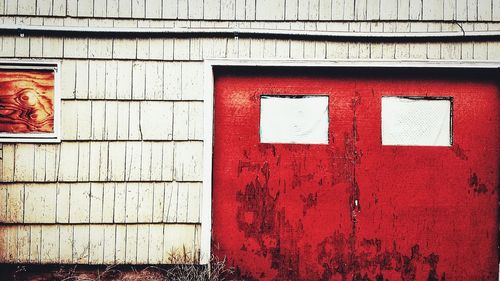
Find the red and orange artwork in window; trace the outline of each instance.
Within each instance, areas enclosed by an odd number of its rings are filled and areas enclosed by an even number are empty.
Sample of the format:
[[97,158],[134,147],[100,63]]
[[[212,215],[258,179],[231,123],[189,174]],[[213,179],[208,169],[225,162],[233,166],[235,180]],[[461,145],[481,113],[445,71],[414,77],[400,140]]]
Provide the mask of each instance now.
[[0,70],[0,133],[54,133],[54,72],[50,71],[3,70]]

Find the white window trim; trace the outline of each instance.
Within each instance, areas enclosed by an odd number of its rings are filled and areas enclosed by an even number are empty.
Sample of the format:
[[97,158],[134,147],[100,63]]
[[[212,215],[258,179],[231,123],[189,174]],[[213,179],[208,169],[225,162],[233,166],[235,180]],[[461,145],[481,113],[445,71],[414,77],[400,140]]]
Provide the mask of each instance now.
[[60,61],[30,61],[8,60],[0,60],[0,70],[8,69],[11,70],[50,70],[54,71],[54,133],[12,133],[0,132],[0,143],[58,143],[61,141],[60,134],[60,102],[61,104],[60,95]]
[[209,264],[211,253],[212,211],[212,178],[213,144],[213,125],[214,103],[214,67],[235,66],[260,67],[289,67],[306,68],[310,67],[339,68],[410,68],[417,69],[421,68],[434,69],[481,69],[500,70],[500,61],[481,61],[449,60],[263,60],[241,59],[208,59],[204,61],[204,123],[203,178],[201,222],[200,264]]

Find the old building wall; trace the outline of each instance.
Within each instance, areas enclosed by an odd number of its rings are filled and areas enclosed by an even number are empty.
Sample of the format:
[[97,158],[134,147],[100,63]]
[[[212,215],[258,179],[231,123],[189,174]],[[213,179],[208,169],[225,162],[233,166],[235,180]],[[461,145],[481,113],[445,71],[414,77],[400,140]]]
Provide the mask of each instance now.
[[[493,0],[376,0],[353,1],[347,0],[235,0],[176,1],[116,0],[0,0],[0,57],[4,62],[45,60],[60,62],[61,144],[1,143],[0,176],[0,263],[80,263],[84,264],[123,263],[146,264],[175,262],[175,253],[186,252],[194,263],[199,258],[203,192],[203,138],[204,60],[216,58],[241,59],[393,60],[500,60],[500,37],[471,37],[450,40],[438,35],[453,32],[500,33],[500,2]],[[216,34],[217,30],[244,30],[282,32],[289,35],[244,36]],[[311,37],[314,32],[350,33],[355,37]],[[205,29],[203,35],[161,32],[168,29],[183,30]],[[432,33],[436,37],[412,41],[412,34]],[[153,35],[133,33],[144,29],[159,31]],[[378,40],[373,34],[387,36],[390,40]],[[24,26],[31,31],[15,30]]]

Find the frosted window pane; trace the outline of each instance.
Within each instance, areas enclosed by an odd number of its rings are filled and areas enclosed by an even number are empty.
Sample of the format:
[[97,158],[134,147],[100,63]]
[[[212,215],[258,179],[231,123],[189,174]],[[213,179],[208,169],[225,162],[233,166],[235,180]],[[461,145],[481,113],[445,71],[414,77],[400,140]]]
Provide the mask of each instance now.
[[328,96],[261,96],[260,136],[261,143],[290,143],[313,144],[328,144]]
[[442,99],[399,97],[382,97],[382,145],[404,145],[427,146],[451,146],[451,99]]

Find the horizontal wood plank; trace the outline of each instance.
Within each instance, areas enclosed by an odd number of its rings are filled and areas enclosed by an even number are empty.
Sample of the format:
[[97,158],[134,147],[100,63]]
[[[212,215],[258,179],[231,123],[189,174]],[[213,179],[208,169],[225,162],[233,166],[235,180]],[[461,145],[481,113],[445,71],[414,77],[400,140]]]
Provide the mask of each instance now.
[[[150,264],[195,263],[199,261],[199,241],[200,225],[194,224],[168,224],[160,225],[138,224],[128,225],[124,224],[116,225],[105,224],[93,225],[4,225],[0,226],[0,263],[11,263],[28,262],[32,263],[89,264],[100,264],[104,262],[110,264]],[[124,256],[121,251],[126,251]]]
[[[221,0],[215,1],[210,1],[205,4],[198,1],[160,0],[125,0],[121,1],[113,0],[102,1],[80,0],[70,0],[66,1],[60,0],[51,1],[43,0],[5,0],[0,3],[0,14],[7,15],[17,15],[66,16],[86,18],[101,18],[105,17],[131,19],[173,19],[186,20],[190,19],[225,20],[239,20],[237,19],[276,21],[285,19],[292,20],[327,20],[334,19],[347,20],[364,19],[354,14],[362,15],[371,10],[362,3],[355,5],[360,7],[354,7],[353,1],[346,1],[328,0],[329,4],[322,0],[294,1],[267,1],[263,0],[242,2]],[[382,10],[388,9],[387,5],[381,5],[381,14],[375,19],[386,20],[394,19],[394,15],[401,14],[396,19],[405,20],[410,20],[408,13],[399,13],[402,10],[410,8],[411,12],[420,12],[421,7],[410,2],[423,2],[419,0],[411,0],[402,2],[389,8],[394,11],[386,13]],[[467,18],[471,20],[490,19],[493,0],[479,0],[468,4],[478,11],[478,16]],[[444,20],[443,14],[436,13],[424,16],[431,20]],[[456,14],[460,12],[451,10]]]
[[[133,181],[147,182],[152,181],[202,181],[202,164],[203,142],[199,141],[152,142],[148,141],[116,141],[112,142],[104,141],[84,141],[80,142],[63,142],[59,144],[47,145],[25,144],[4,144],[3,151],[3,160],[0,167],[2,171],[0,179],[1,183],[22,182],[96,182],[114,181],[118,182]],[[200,134],[197,130],[192,133]]]
[[123,223],[200,223],[201,199],[202,183],[188,182],[162,182],[150,183],[131,182],[127,183],[68,183],[48,184],[44,183],[22,184],[5,184],[0,189],[0,202],[3,201],[0,211],[0,223],[16,224],[20,223],[35,224],[67,224],[82,223],[86,224]]

